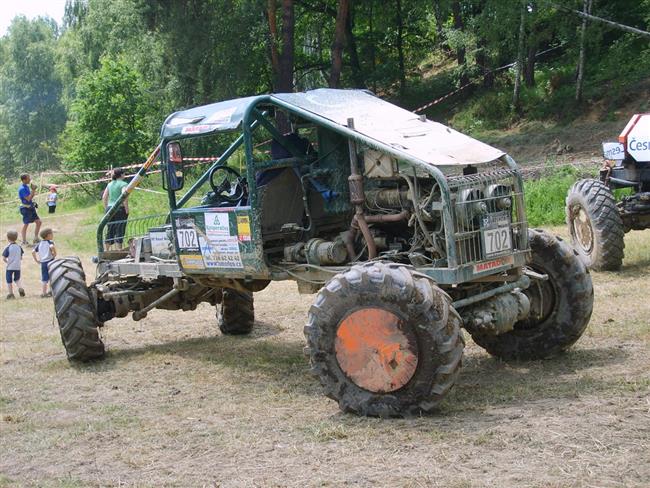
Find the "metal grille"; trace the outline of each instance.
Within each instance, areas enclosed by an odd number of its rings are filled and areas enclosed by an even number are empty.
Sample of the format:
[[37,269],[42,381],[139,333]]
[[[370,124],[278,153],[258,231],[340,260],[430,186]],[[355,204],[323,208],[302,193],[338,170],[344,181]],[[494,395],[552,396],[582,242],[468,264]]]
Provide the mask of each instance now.
[[108,223],[105,228],[103,237],[105,244],[112,244],[122,241],[122,248],[128,248],[129,241],[134,238],[146,236],[151,228],[160,227],[167,223],[169,214],[157,214],[135,218],[130,218],[126,220],[113,221]]
[[482,261],[509,255],[516,251],[522,251],[526,241],[521,237],[526,235],[527,227],[525,216],[521,180],[516,170],[502,169],[492,172],[452,177],[448,178],[451,195],[457,263],[459,265]]

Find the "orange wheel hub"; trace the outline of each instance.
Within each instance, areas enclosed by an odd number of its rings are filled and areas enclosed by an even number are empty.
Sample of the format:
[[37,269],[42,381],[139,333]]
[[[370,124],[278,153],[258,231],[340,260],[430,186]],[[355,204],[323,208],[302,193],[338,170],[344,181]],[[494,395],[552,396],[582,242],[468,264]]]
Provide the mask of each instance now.
[[358,386],[372,392],[383,393],[395,391],[407,384],[415,373],[418,362],[417,340],[413,332],[404,327],[404,323],[396,314],[380,308],[371,307],[353,311],[340,322],[335,341],[335,351],[338,362],[344,373]]

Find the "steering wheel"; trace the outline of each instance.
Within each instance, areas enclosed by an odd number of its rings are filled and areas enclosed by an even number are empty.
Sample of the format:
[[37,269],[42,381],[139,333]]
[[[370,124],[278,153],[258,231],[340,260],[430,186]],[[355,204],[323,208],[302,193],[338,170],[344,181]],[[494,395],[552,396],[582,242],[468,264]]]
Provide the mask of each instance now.
[[235,170],[226,165],[220,165],[213,168],[209,174],[209,183],[214,194],[214,198],[223,201],[235,204],[239,202],[245,195],[246,191],[245,179]]

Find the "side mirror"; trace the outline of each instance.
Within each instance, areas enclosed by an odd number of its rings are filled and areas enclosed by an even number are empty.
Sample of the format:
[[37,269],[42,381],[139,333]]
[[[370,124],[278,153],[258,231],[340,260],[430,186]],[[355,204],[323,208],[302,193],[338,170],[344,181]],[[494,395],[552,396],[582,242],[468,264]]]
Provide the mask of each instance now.
[[184,167],[181,149],[179,142],[169,142],[166,146],[166,156],[165,167],[163,173],[163,187],[172,191],[177,191],[182,189],[184,185]]

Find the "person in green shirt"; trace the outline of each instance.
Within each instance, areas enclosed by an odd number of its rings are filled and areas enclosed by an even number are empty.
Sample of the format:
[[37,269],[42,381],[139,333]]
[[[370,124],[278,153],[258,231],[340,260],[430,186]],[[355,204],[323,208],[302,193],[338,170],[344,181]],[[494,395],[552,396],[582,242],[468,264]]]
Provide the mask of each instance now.
[[[121,249],[123,242],[129,211],[128,206],[128,196],[122,203],[110,220],[107,225],[106,246],[106,250],[110,250],[114,244],[117,249]],[[112,175],[112,180],[107,186],[103,194],[102,199],[105,211],[106,213],[114,206],[128,184],[124,179],[124,175],[122,169],[118,168],[113,170]]]

